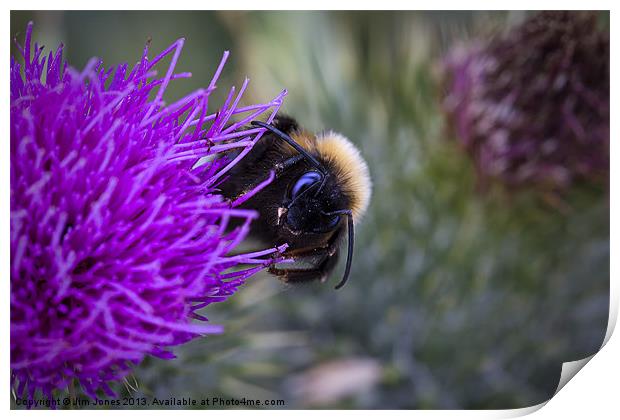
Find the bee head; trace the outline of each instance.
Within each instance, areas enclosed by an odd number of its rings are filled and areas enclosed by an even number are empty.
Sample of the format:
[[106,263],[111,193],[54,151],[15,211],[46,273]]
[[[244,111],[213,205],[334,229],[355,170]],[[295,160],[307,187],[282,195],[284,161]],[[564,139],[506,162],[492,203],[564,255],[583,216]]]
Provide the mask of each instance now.
[[[337,181],[338,176],[333,176],[322,162],[298,144],[287,134],[272,125],[259,121],[252,121],[252,125],[258,126],[270,131],[287,143],[301,154],[311,166],[311,169],[301,174],[294,183],[290,189],[289,195],[284,206],[279,208],[278,212],[279,224],[285,217],[285,224],[294,234],[325,233],[335,229],[344,216],[347,220],[348,242],[348,250],[344,276],[335,289],[341,288],[347,282],[351,267],[354,245],[354,211],[361,211],[357,206],[351,206]],[[335,136],[336,144],[349,148],[356,158],[360,153],[346,139]],[[361,160],[364,171],[364,181],[367,177],[367,169],[365,163]],[[370,185],[368,180],[365,185],[367,197],[370,192]],[[331,154],[337,158],[339,147],[332,150]],[[367,204],[368,197],[362,200],[364,209]],[[340,159],[342,165],[347,160]]]
[[314,233],[318,234],[330,232],[338,226],[341,219],[340,215],[330,213],[333,211],[342,208],[342,195],[336,190],[338,187],[330,176],[314,169],[301,174],[290,187],[287,200],[285,203],[284,210],[280,212],[280,220],[288,229],[297,234],[308,233]]

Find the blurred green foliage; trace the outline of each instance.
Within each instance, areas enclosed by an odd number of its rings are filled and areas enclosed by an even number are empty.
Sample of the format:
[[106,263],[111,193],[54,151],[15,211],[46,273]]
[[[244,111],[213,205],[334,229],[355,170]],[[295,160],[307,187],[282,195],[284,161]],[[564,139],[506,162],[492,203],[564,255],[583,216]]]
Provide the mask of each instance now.
[[[147,37],[152,37],[152,51],[158,51],[182,35],[187,43],[178,70],[194,72],[192,80],[175,82],[168,94],[171,99],[208,83],[223,49],[231,49],[231,60],[219,87],[240,84],[246,74],[252,79],[246,102],[267,100],[286,87],[289,91],[283,111],[296,116],[309,129],[332,128],[345,134],[357,144],[368,161],[375,186],[371,206],[359,232],[350,283],[337,293],[328,283],[289,288],[263,273],[253,279],[230,300],[206,309],[210,321],[227,326],[225,334],[197,340],[177,350],[179,357],[172,362],[150,358],[135,370],[136,391],[127,386],[125,394],[168,397],[285,398],[287,409],[320,406],[335,408],[517,408],[539,403],[554,395],[563,362],[583,358],[598,350],[606,333],[609,299],[609,204],[606,192],[581,189],[549,200],[532,191],[507,191],[498,185],[481,192],[470,161],[450,135],[440,108],[439,60],[452,44],[507,27],[523,13],[443,12],[16,12],[11,14],[12,33],[22,32],[28,19],[35,20],[35,36],[51,47],[63,39],[70,63],[81,68],[92,55],[102,57],[108,65],[137,59]],[[329,362],[356,358],[371,360],[380,368],[379,379],[325,404],[310,403],[297,384],[308,379],[304,372]]]

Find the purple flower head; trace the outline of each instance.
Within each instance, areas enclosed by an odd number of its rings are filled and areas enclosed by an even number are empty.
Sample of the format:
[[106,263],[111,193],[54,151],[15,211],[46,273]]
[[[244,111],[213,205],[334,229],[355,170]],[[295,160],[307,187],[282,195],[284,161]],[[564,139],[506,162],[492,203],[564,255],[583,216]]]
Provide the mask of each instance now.
[[[233,86],[225,102],[213,114],[208,103],[229,53],[225,53],[209,86],[168,105],[161,100],[170,81],[191,76],[174,70],[184,42],[180,39],[151,60],[146,49],[133,69],[124,64],[106,70],[99,60],[91,60],[81,72],[67,66],[62,59],[62,47],[46,56],[36,43],[31,47],[32,24],[28,25],[24,47],[18,46],[24,65],[11,58],[10,158],[11,164],[11,379],[18,395],[34,395],[38,389],[49,396],[77,379],[86,393],[94,397],[99,389],[113,395],[108,382],[120,380],[148,354],[172,359],[170,348],[202,335],[222,332],[222,327],[209,324],[195,311],[231,296],[246,279],[277,258],[284,246],[250,254],[231,255],[246,235],[257,212],[235,208],[272,178],[268,174],[245,196],[230,204],[218,194],[217,185],[231,167],[259,141],[261,129],[244,129],[248,122],[264,114],[269,122],[281,105],[285,91],[267,103],[241,107],[240,101],[248,85],[247,79],[237,93]],[[165,57],[172,57],[163,77],[156,76],[155,66]],[[220,152],[240,148],[241,154],[231,161]],[[203,157],[210,156],[206,165],[195,165]],[[236,220],[240,221],[235,229],[230,224]]]
[[465,148],[473,157],[481,179],[495,178],[510,186],[534,185],[549,190],[563,190],[575,182],[584,180],[600,184],[607,183],[609,169],[609,33],[599,28],[595,14],[579,12],[540,12],[512,30],[489,41],[479,41],[456,47],[448,55],[444,63],[447,93],[444,105],[457,136]]

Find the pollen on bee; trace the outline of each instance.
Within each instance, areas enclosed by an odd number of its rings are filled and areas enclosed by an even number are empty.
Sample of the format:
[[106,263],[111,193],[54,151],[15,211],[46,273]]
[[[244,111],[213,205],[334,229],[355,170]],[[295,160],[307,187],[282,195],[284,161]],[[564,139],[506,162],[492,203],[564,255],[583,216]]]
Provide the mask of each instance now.
[[287,208],[283,207],[279,207],[278,210],[278,217],[277,224],[279,225],[281,224],[281,220],[284,214],[286,214],[287,210]]

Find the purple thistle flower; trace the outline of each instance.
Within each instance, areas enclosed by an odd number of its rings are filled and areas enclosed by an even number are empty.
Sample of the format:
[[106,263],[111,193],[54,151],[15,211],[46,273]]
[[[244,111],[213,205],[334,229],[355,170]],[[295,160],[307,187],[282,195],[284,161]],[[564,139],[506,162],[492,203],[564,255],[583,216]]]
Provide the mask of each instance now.
[[584,180],[601,184],[607,183],[609,171],[609,33],[598,28],[596,14],[577,12],[540,12],[510,31],[487,42],[479,41],[456,47],[449,53],[444,63],[447,93],[444,105],[457,136],[467,151],[472,155],[482,180],[496,178],[511,186],[535,185],[547,190],[562,190],[578,181]]
[[[209,324],[196,311],[214,302],[225,300],[249,277],[277,259],[284,246],[248,254],[230,256],[247,234],[256,211],[233,208],[258,190],[254,189],[231,205],[217,193],[217,183],[240,157],[230,161],[218,153],[238,147],[244,156],[260,138],[261,129],[242,129],[248,122],[267,112],[269,122],[281,105],[285,91],[267,103],[242,107],[238,104],[249,83],[247,79],[237,94],[233,88],[217,113],[208,113],[208,102],[228,56],[226,51],[209,86],[168,105],[161,100],[170,81],[191,75],[174,71],[184,42],[181,38],[152,60],[147,57],[148,46],[133,69],[124,64],[105,70],[101,61],[92,59],[81,72],[65,65],[61,48],[45,57],[36,42],[31,49],[32,24],[28,25],[24,47],[18,45],[24,64],[11,58],[11,148],[11,377],[18,396],[27,391],[31,398],[38,389],[51,398],[53,391],[65,388],[77,378],[86,393],[94,398],[98,389],[113,396],[108,382],[122,379],[148,354],[172,359],[170,348],[204,334],[221,333],[222,327]],[[154,68],[165,56],[172,56],[164,77],[157,77]],[[197,166],[198,159],[211,155],[209,163]],[[241,220],[239,228],[228,228],[233,219]],[[263,186],[271,177],[256,182]],[[234,115],[239,122],[229,123]]]

